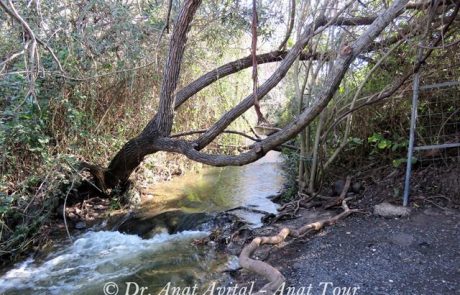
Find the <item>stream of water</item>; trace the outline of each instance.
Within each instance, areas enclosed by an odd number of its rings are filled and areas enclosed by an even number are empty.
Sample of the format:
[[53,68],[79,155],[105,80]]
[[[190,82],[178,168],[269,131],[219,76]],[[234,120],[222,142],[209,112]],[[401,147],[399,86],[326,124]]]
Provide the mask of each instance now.
[[[200,247],[193,244],[194,240],[205,237],[210,233],[191,229],[170,234],[161,231],[146,238],[142,238],[137,235],[121,233],[117,231],[89,231],[80,235],[72,244],[58,247],[45,258],[40,260],[28,259],[16,265],[0,277],[0,294],[22,295],[35,294],[122,294],[141,295],[141,290],[135,287],[148,287],[144,294],[157,294],[168,284],[179,286],[205,285],[218,280],[222,271],[238,267],[236,257],[229,257],[215,251],[210,247]],[[172,210],[180,210],[184,212],[219,212],[240,206],[244,206],[271,213],[276,213],[276,205],[266,198],[281,191],[284,180],[281,168],[281,156],[275,152],[269,152],[265,157],[254,163],[241,167],[210,168],[197,175],[189,175],[178,177],[167,183],[156,185],[153,193],[143,207],[142,214],[149,216]],[[238,210],[234,213],[255,227],[261,225],[260,219],[263,215],[245,210]]]

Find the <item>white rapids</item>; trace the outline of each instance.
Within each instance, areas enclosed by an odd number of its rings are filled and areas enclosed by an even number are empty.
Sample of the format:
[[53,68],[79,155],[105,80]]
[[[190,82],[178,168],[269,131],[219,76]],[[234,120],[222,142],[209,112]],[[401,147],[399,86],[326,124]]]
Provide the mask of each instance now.
[[[187,231],[171,235],[165,233],[156,235],[150,239],[142,239],[136,235],[129,235],[117,232],[100,231],[98,232],[88,232],[82,235],[69,246],[61,250],[51,254],[41,263],[37,262],[31,258],[19,264],[0,277],[0,294],[102,294],[102,288],[105,282],[112,281],[119,281],[147,268],[151,271],[155,269],[155,264],[160,265],[164,264],[167,257],[172,265],[176,259],[185,259],[179,253],[178,248],[190,248],[192,240],[205,237],[209,233],[196,231]],[[187,258],[193,260],[198,258],[193,256]],[[174,248],[174,253],[167,253]],[[156,259],[162,256],[162,260]]]

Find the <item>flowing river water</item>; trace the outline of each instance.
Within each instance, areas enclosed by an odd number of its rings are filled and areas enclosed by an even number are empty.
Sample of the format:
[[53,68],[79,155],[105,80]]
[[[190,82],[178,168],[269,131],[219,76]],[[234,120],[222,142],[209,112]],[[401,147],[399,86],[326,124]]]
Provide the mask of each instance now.
[[[157,294],[170,282],[172,286],[205,286],[220,279],[224,270],[238,267],[237,258],[228,256],[216,251],[211,247],[194,246],[193,241],[210,235],[205,228],[191,228],[187,230],[178,230],[171,234],[161,228],[142,235],[130,234],[106,230],[88,231],[76,237],[73,243],[59,246],[44,258],[37,260],[30,258],[16,265],[0,277],[0,294],[15,294],[19,295],[38,294],[141,294],[141,287],[147,287],[143,294]],[[166,212],[215,213],[242,206],[272,213],[276,213],[276,205],[267,198],[281,191],[284,181],[281,166],[282,162],[280,154],[276,152],[269,152],[265,157],[254,163],[241,167],[209,168],[198,174],[178,177],[169,182],[156,185],[150,198],[144,205],[139,218],[132,220],[151,223],[153,216]],[[256,227],[261,225],[260,219],[263,215],[245,210],[235,210],[234,213]]]

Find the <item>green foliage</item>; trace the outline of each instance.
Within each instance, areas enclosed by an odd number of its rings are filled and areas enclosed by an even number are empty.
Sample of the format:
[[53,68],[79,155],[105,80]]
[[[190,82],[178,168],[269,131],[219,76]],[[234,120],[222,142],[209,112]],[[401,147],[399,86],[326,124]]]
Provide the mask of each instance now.
[[118,210],[122,208],[122,207],[121,203],[117,197],[113,197],[115,198],[111,198],[109,208],[111,210]]
[[381,150],[387,149],[391,147],[392,143],[389,139],[384,138],[383,134],[375,133],[370,137],[368,138],[368,142],[370,143],[374,143],[377,148]]
[[390,139],[387,138],[383,135],[379,133],[374,133],[368,138],[368,142],[373,144],[377,149],[378,150],[390,150],[394,152],[407,147],[408,141],[406,138],[401,137],[397,136],[396,138]]
[[[398,135],[388,138],[384,135],[380,133],[373,133],[372,136],[368,137],[368,141],[373,147],[370,153],[371,156],[375,156],[379,154],[384,154],[388,157],[393,159],[391,162],[394,167],[397,168],[407,161],[405,157],[404,158],[404,153],[407,149],[408,141],[406,137],[402,137]],[[416,163],[416,158],[414,158],[412,163]]]
[[285,183],[285,191],[283,189],[282,200],[286,202],[293,200],[297,197],[298,187],[297,179],[298,169],[297,170],[299,158],[298,154],[290,149],[282,149],[282,153],[284,161],[283,164],[283,171],[285,175],[286,182]]
[[[407,156],[406,158],[402,158],[394,159],[392,162],[393,167],[398,168],[403,164],[407,163]],[[416,164],[418,160],[417,159],[416,157],[412,157],[411,163],[414,164]]]

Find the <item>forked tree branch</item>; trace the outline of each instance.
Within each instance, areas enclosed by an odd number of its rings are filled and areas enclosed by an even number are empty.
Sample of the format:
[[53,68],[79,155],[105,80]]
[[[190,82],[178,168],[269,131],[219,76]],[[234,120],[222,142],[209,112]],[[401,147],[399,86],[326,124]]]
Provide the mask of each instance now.
[[[197,151],[208,144],[200,145],[200,140],[192,144],[186,141],[176,141],[171,139],[165,138],[156,141],[153,145],[160,150],[163,150],[182,153],[191,159],[196,161],[215,166],[238,165],[245,165],[258,159],[270,150],[278,146],[292,138],[310,123],[327,105],[332,98],[352,61],[365,49],[372,40],[376,38],[385,27],[395,18],[401,13],[408,0],[399,0],[379,16],[359,38],[354,43],[350,45],[351,51],[350,55],[339,55],[332,70],[329,78],[317,100],[313,105],[306,109],[292,122],[280,131],[255,144],[253,149],[249,151],[236,156],[220,155],[210,155]],[[263,90],[268,91],[268,87],[274,87],[280,79],[284,69],[289,68],[296,56],[294,53],[299,53],[305,44],[299,41],[293,48],[289,55],[290,59],[286,58],[280,66],[280,72],[274,74],[259,90]],[[223,118],[225,127],[231,122],[233,117],[238,116],[252,105],[252,97],[250,96],[237,106],[234,112],[227,113]],[[310,37],[311,31],[306,30],[302,37],[304,41]],[[220,126],[217,127],[217,134],[221,133]],[[316,28],[315,23],[311,27]]]
[[[321,15],[305,28],[299,39],[286,56],[275,71],[257,90],[258,90],[255,94],[260,100],[281,81],[287,73],[296,59],[300,54],[312,38],[323,31],[327,27],[337,23],[341,23],[344,21],[340,16],[353,1],[350,1],[339,11],[337,13],[333,18],[329,19]],[[254,93],[248,96],[236,106],[219,119],[214,125],[209,128],[208,132],[204,133],[194,144],[198,150],[202,149],[215,139],[221,131],[222,131],[246,111],[254,104]]]
[[[332,98],[353,60],[365,51],[369,49],[374,39],[388,26],[391,21],[403,13],[407,0],[398,0],[378,16],[346,18],[340,16],[354,0],[347,4],[330,19],[321,16],[305,27],[298,41],[286,54],[273,74],[257,89],[256,93],[248,96],[232,109],[222,116],[216,123],[193,142],[179,139],[169,138],[174,117],[174,109],[198,91],[220,78],[220,73],[229,74],[238,71],[231,67],[235,66],[240,69],[245,68],[235,63],[219,68],[222,72],[210,72],[177,93],[176,88],[186,40],[186,34],[190,27],[191,20],[200,2],[199,0],[185,0],[176,20],[170,43],[167,61],[164,68],[163,79],[158,112],[150,121],[140,135],[128,141],[113,159],[104,173],[104,177],[109,187],[113,187],[120,183],[125,183],[132,172],[141,162],[144,156],[159,151],[169,151],[183,154],[193,160],[215,166],[244,165],[255,161],[265,155],[268,151],[276,148],[291,139],[307,126],[327,105]],[[225,155],[211,155],[199,151],[207,146],[237,118],[254,105],[254,97],[261,99],[279,83],[287,73],[312,38],[331,25],[342,26],[346,25],[357,26],[368,26],[360,37],[351,45],[346,53],[340,52],[334,53],[335,64],[323,89],[315,103],[300,113],[298,117],[281,130],[257,143],[248,151],[235,156]]]

